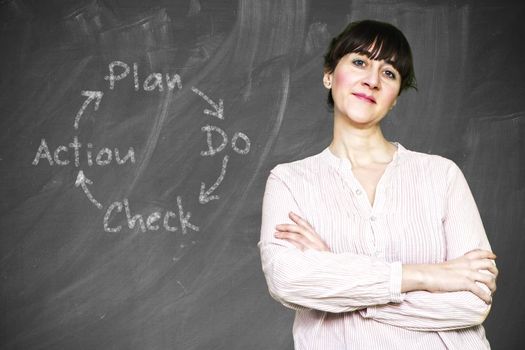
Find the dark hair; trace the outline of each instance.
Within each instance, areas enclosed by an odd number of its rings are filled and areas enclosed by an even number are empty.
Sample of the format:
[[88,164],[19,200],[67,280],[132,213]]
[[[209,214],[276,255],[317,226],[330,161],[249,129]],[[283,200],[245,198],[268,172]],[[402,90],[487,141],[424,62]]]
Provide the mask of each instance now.
[[[337,36],[332,39],[327,52],[324,57],[324,68],[325,72],[332,73],[335,69],[340,59],[348,53],[356,52],[365,54],[373,59],[389,61],[401,75],[401,84],[399,94],[406,89],[411,88],[416,89],[416,82],[411,51],[410,47],[407,40],[401,31],[391,24],[372,20],[364,20],[351,23]],[[330,89],[328,96],[328,103],[330,107],[335,106]]]

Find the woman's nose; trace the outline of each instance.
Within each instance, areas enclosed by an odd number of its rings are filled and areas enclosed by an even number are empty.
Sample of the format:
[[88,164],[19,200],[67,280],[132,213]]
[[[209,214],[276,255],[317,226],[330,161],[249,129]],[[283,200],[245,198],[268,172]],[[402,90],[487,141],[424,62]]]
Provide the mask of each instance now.
[[363,85],[368,86],[370,89],[375,90],[379,89],[380,87],[379,71],[376,69],[370,68],[367,73],[363,79]]

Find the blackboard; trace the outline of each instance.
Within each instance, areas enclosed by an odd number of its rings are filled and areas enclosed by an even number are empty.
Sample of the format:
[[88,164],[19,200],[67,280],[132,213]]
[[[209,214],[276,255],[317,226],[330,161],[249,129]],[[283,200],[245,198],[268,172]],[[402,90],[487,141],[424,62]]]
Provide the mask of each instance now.
[[511,1],[356,1],[162,0],[48,1],[6,0],[0,2],[0,123],[1,140],[0,157],[0,245],[1,313],[0,348],[12,349],[292,349],[291,329],[293,313],[270,299],[261,270],[258,249],[261,199],[266,178],[272,166],[320,152],[330,141],[332,122],[321,81],[322,55],[330,38],[352,20],[370,18],[392,22],[403,30],[413,47],[419,89],[403,95],[383,126],[386,136],[413,150],[440,154],[456,161],[464,171],[476,199],[501,272],[493,309],[485,324],[493,349],[519,349],[525,308],[524,254],[525,194],[525,90],[523,6]]

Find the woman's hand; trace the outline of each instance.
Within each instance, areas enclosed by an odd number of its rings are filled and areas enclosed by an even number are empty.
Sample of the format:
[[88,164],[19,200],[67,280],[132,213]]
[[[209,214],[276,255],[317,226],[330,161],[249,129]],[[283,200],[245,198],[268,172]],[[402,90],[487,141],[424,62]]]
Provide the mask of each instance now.
[[[403,265],[403,270],[402,291],[425,290],[432,292],[470,291],[482,299],[489,305],[492,299],[491,294],[496,291],[496,279],[499,272],[495,264],[496,255],[490,251],[482,250],[473,250],[460,257],[442,263],[434,264]],[[480,282],[486,285],[491,292],[488,293],[476,283]]]
[[302,251],[308,249],[312,249],[320,251],[330,251],[329,247],[326,244],[315,231],[309,223],[293,212],[289,212],[289,218],[296,224],[285,224],[277,225],[275,236],[277,238],[286,240]]

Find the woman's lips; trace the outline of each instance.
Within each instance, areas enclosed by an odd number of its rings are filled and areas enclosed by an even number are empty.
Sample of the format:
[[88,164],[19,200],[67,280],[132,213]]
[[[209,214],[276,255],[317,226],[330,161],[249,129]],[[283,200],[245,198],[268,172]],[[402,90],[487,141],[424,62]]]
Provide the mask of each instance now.
[[359,93],[352,93],[352,95],[356,96],[358,98],[367,102],[375,104],[376,103],[375,99],[371,96],[365,94]]

